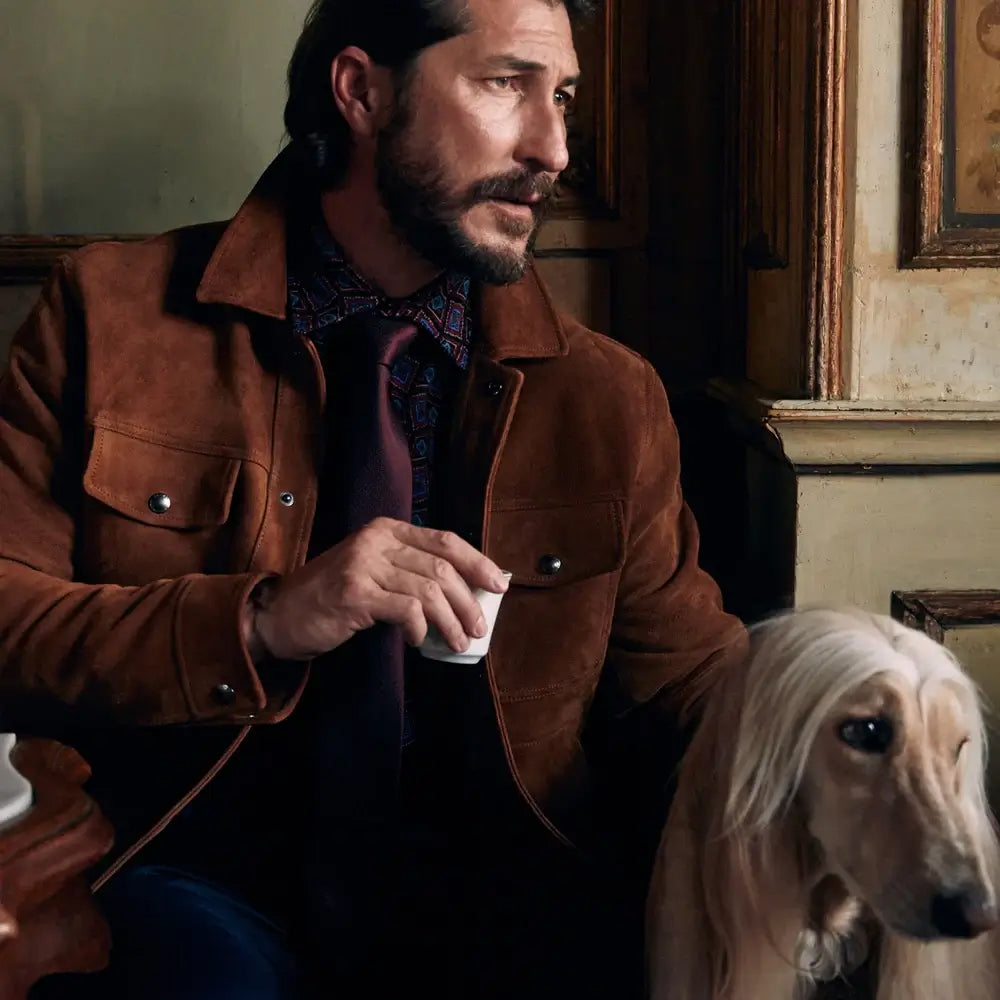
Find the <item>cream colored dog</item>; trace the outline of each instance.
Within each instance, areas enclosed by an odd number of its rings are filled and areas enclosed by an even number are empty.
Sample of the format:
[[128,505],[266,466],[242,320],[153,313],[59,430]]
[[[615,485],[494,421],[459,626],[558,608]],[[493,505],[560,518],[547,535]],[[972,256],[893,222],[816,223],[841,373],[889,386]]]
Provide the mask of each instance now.
[[816,609],[784,614],[753,628],[746,671],[715,691],[681,769],[677,796],[660,845],[648,902],[648,968],[652,1000],[804,1000],[814,995],[817,983],[850,971],[863,961],[875,939],[879,947],[877,1000],[999,1000],[1000,960],[996,935],[985,934],[997,921],[998,845],[984,793],[985,733],[976,691],[953,657],[933,640],[886,617],[857,612]]

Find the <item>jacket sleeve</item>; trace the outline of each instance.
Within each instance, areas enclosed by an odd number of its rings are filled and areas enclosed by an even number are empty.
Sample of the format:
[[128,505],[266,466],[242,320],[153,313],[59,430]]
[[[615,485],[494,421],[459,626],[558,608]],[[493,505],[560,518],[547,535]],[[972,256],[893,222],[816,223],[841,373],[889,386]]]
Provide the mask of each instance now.
[[683,499],[680,482],[679,444],[664,388],[652,367],[646,364],[643,416],[644,441],[641,447],[630,507],[626,552],[609,643],[606,672],[612,674],[621,710],[654,702],[674,719],[686,723],[715,684],[723,683],[728,672],[740,668],[746,652],[746,632],[741,622],[724,611],[719,588],[698,565],[699,537],[694,517]]
[[30,316],[15,337],[6,371],[0,379],[0,699],[7,726],[33,725],[52,714],[76,724],[115,722],[141,725],[204,722],[238,722],[259,714],[261,721],[286,711],[301,688],[303,671],[289,666],[286,677],[267,687],[251,660],[241,634],[240,613],[250,591],[263,577],[255,575],[214,576],[196,575],[155,581],[139,588],[74,583],[75,511],[80,501],[82,480],[84,352],[83,318],[74,295],[72,257],[55,268]]

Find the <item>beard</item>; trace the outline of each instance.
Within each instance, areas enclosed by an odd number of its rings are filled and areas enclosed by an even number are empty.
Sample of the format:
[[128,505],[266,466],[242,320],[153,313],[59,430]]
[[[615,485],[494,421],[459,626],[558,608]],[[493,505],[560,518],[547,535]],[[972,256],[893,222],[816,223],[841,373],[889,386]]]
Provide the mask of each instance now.
[[[426,260],[441,268],[459,270],[474,280],[496,285],[510,284],[523,277],[531,261],[538,232],[554,193],[555,183],[550,176],[523,170],[485,178],[460,191],[449,185],[445,166],[413,150],[413,116],[403,97],[392,120],[381,132],[375,157],[378,191],[391,223],[400,237]],[[527,237],[525,249],[484,245],[471,239],[462,228],[462,217],[474,206],[496,199],[523,202],[533,198],[541,199],[531,205],[532,220],[520,220],[501,215],[497,222],[501,233],[519,241]]]

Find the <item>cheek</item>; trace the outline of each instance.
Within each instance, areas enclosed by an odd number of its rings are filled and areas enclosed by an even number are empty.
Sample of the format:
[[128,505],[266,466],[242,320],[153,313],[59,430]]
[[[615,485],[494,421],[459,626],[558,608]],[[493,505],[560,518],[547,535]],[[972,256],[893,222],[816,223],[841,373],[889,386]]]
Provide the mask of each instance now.
[[434,146],[442,166],[450,164],[452,171],[477,179],[506,170],[517,144],[518,130],[518,116],[512,105],[504,101],[478,101],[469,105],[440,101],[421,110],[421,125],[426,124],[425,134],[437,137]]

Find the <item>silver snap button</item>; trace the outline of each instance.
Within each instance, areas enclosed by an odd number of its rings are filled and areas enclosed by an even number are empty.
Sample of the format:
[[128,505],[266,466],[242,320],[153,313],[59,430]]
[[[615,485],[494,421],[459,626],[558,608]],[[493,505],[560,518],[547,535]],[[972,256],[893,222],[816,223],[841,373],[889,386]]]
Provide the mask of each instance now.
[[217,703],[224,705],[229,705],[235,702],[237,696],[233,687],[225,683],[216,685],[212,693]]
[[294,494],[286,491],[281,493],[279,499],[281,504],[286,507],[290,507],[294,506],[295,500]]
[[544,555],[539,562],[539,569],[542,574],[549,576],[553,576],[559,573],[563,567],[563,561],[559,556],[553,555]]
[[155,493],[148,499],[148,506],[151,511],[156,514],[161,515],[166,513],[170,510],[172,502],[170,497],[164,493]]

